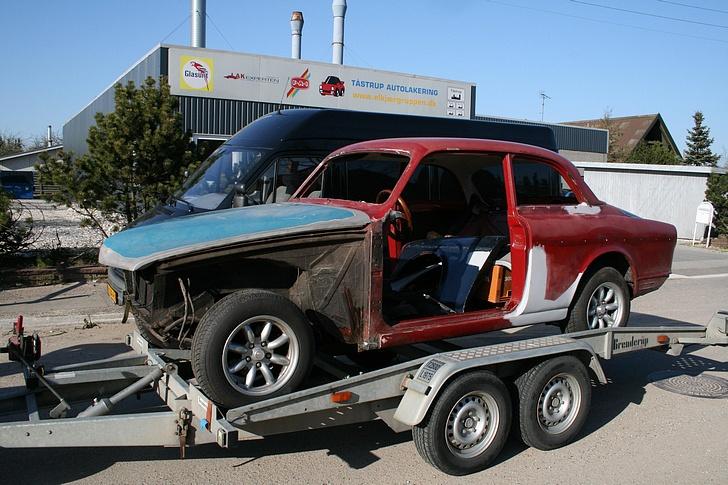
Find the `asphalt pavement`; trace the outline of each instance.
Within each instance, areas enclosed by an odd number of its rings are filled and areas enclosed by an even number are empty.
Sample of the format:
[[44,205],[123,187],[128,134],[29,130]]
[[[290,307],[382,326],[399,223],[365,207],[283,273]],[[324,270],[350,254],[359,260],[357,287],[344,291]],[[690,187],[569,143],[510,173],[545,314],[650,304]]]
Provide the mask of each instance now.
[[[3,471],[2,483],[239,483],[538,483],[581,484],[648,483],[661,484],[728,483],[728,400],[699,398],[662,390],[652,383],[661,371],[670,370],[687,375],[703,374],[728,378],[728,348],[690,348],[678,358],[651,351],[635,352],[603,363],[610,383],[593,388],[592,409],[578,441],[550,453],[524,447],[514,431],[499,460],[487,470],[467,477],[455,478],[444,475],[424,463],[417,454],[409,432],[396,434],[380,422],[288,434],[257,440],[226,451],[212,444],[189,449],[186,460],[179,460],[177,449],[147,448],[18,450],[0,449],[0,467]],[[44,340],[44,350],[50,363],[57,364],[97,359],[126,352],[122,337],[133,328],[133,324],[109,324],[83,329],[83,319],[119,321],[120,310],[107,302],[103,283],[19,290],[0,292],[0,330],[4,334],[16,313],[24,313],[30,328],[37,322]],[[630,325],[705,324],[715,311],[728,308],[728,253],[678,246],[673,267],[674,275],[661,289],[633,301]],[[13,366],[0,355],[0,387],[20,382]],[[554,332],[552,327],[537,325],[517,331],[536,336]],[[504,336],[496,332],[482,336],[483,342]]]

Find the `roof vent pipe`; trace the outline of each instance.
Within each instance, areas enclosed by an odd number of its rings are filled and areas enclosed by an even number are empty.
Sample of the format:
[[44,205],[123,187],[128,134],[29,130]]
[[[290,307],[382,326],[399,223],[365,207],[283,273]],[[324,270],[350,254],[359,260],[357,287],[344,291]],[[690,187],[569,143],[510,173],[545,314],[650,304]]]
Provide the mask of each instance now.
[[51,148],[53,144],[52,133],[52,126],[50,125],[48,125],[47,130],[47,147]]
[[291,58],[296,59],[301,59],[301,39],[304,20],[302,12],[298,11],[293,11],[290,19],[291,33]]
[[332,55],[332,63],[337,64],[343,64],[344,32],[344,19],[347,7],[346,0],[333,0],[332,8],[334,19],[333,26]]
[[206,47],[206,0],[191,0],[191,46],[203,48]]

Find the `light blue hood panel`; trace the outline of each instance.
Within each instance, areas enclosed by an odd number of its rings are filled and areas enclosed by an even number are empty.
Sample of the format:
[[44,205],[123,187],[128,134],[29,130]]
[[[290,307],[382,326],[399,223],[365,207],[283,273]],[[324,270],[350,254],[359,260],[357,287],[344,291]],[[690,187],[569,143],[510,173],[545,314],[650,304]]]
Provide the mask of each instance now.
[[214,211],[170,219],[159,223],[130,228],[106,239],[100,250],[99,262],[105,265],[133,271],[143,268],[155,262],[207,249],[218,248],[237,243],[311,232],[363,227],[371,221],[366,214],[356,210],[320,205],[297,203],[282,203]]

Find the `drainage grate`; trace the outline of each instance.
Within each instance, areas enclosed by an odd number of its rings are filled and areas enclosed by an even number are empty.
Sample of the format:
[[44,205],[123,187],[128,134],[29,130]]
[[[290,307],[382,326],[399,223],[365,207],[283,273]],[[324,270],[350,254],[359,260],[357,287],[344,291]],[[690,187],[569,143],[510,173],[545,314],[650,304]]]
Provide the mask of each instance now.
[[728,398],[728,380],[717,376],[703,374],[697,375],[690,375],[674,371],[660,371],[649,374],[648,378],[652,384],[661,389],[683,395],[695,397],[717,399]]

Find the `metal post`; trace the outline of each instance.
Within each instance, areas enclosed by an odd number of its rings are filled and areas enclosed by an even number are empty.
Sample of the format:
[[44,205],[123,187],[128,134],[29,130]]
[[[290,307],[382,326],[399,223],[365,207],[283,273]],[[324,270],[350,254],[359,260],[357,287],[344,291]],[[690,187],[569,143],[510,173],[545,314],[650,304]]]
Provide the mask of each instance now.
[[304,23],[303,13],[299,11],[293,11],[290,19],[291,31],[291,58],[296,59],[301,59],[301,43],[302,31]]
[[203,48],[206,47],[206,0],[191,0],[191,46]]
[[344,19],[347,8],[346,0],[333,0],[332,9],[334,18],[333,29],[332,52],[332,63],[337,64],[343,64],[344,32]]

